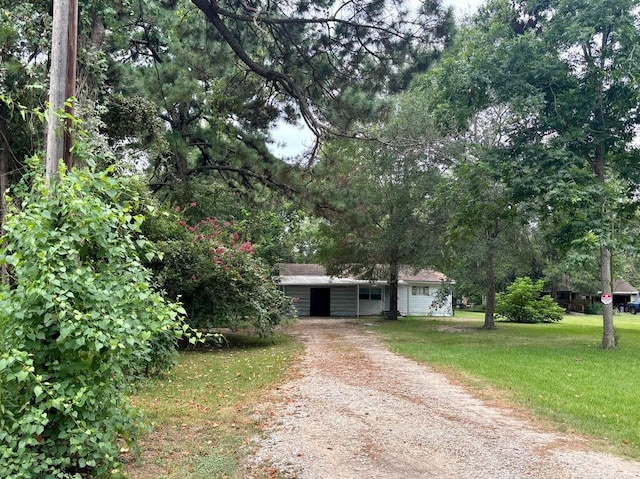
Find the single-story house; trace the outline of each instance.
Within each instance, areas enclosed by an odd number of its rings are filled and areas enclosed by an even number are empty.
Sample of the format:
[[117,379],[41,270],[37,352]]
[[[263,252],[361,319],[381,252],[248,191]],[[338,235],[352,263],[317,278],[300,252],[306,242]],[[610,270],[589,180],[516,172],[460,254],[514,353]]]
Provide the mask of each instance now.
[[[352,317],[380,315],[389,310],[390,298],[388,281],[359,279],[352,277],[335,277],[327,275],[325,268],[317,264],[300,264],[284,263],[279,265],[279,275],[276,280],[287,297],[293,298],[299,316],[316,316],[323,317],[340,316]],[[449,279],[437,271],[423,270],[415,272],[408,268],[402,268],[399,273],[398,296],[398,310],[402,316],[453,316],[451,291],[449,291],[443,304],[436,304],[437,293]]]
[[594,293],[587,293],[576,289],[573,285],[569,275],[564,274],[559,280],[555,282],[549,290],[543,291],[550,294],[559,305],[569,311],[583,313],[595,302],[594,297]]
[[621,311],[626,311],[628,303],[636,303],[640,302],[640,291],[625,280],[618,279],[613,281],[613,304],[615,308]]
[[[555,285],[555,290],[549,292],[559,304],[569,311],[584,312],[592,304],[600,303],[601,292],[586,293],[575,290],[568,275],[564,275]],[[628,303],[640,302],[640,291],[625,280],[619,279],[615,279],[612,284],[613,302],[615,310],[626,310]]]

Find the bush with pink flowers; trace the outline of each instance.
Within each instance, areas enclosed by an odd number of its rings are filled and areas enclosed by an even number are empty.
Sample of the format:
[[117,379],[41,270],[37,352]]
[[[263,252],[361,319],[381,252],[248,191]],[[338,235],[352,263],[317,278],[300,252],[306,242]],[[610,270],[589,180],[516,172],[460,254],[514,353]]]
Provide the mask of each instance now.
[[162,253],[162,260],[156,260],[152,266],[161,285],[172,298],[179,299],[187,312],[187,321],[193,328],[204,329],[220,327],[238,328],[251,324],[260,335],[270,334],[282,320],[295,315],[295,309],[290,300],[283,294],[270,276],[269,269],[255,253],[253,244],[240,236],[230,222],[222,221],[217,218],[206,218],[195,224],[190,224],[180,216],[181,209],[175,206],[173,214],[148,218],[146,235],[152,239]]

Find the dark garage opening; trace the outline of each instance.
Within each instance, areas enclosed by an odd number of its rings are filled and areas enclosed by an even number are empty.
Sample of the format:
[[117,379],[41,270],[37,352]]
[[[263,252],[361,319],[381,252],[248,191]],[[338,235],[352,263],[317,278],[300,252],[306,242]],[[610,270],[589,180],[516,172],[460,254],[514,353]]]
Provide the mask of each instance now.
[[310,288],[310,316],[330,316],[330,288]]

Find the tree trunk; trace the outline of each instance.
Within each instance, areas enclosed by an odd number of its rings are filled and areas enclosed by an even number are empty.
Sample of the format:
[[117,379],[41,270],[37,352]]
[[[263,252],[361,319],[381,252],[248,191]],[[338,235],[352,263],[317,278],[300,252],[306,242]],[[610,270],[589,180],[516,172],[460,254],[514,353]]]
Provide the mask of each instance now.
[[[602,295],[612,295],[612,291],[611,248],[605,244],[612,244],[612,238],[610,234],[600,240],[604,242],[600,248],[600,259],[601,285]],[[603,304],[603,334],[602,345],[603,349],[614,349],[616,346],[615,333],[613,321],[613,303],[609,304]],[[605,150],[604,145],[600,143],[595,146],[593,164],[593,171],[603,188],[606,182],[605,167]],[[600,196],[600,209],[604,224],[608,213],[606,207],[606,196],[604,192]],[[601,116],[601,109],[596,109],[595,113],[598,118]]]
[[390,275],[389,279],[390,299],[390,307],[388,317],[388,319],[393,320],[398,320],[398,279],[399,275],[398,272],[399,268],[397,262],[392,262],[390,265]]
[[485,276],[486,298],[484,321],[483,329],[491,330],[496,328],[494,320],[495,300],[495,280],[494,259],[494,255],[490,245],[486,257],[486,272]]
[[[613,349],[616,347],[615,332],[613,320],[613,303],[608,304],[603,304],[603,334],[602,345],[603,349]],[[611,252],[606,246],[602,246],[600,255],[601,259],[601,281],[602,295],[607,294],[612,296],[611,259]]]

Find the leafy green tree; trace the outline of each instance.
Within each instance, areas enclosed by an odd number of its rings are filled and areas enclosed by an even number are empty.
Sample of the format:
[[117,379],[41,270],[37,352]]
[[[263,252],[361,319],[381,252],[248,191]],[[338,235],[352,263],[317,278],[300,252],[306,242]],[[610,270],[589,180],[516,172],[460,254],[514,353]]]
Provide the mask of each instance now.
[[521,273],[529,273],[535,250],[532,246],[531,228],[521,206],[516,203],[509,188],[501,179],[491,162],[486,160],[491,153],[484,152],[485,161],[473,160],[459,162],[452,170],[451,175],[442,182],[432,202],[434,208],[441,209],[446,222],[442,260],[443,270],[456,280],[456,290],[482,294],[485,300],[484,329],[495,329],[494,316],[496,290]]
[[260,1],[250,4],[226,1],[191,0],[193,4],[203,12],[210,24],[247,70],[263,81],[266,87],[275,91],[288,116],[297,110],[309,128],[319,135],[326,126],[346,126],[372,109],[374,93],[393,92],[406,86],[411,74],[428,66],[434,47],[442,47],[450,37],[453,21],[452,10],[444,8],[439,0],[423,2],[418,11],[411,13],[411,2],[345,1],[293,1],[276,2]]
[[0,2],[0,224],[4,219],[6,209],[4,194],[9,185],[18,181],[26,158],[34,154],[35,150],[42,145],[42,122],[27,112],[45,103],[47,97],[46,82],[46,68],[42,61],[49,53],[45,51],[49,44],[40,32],[50,28],[50,18],[41,14],[39,10],[23,3],[7,2]]
[[[546,102],[538,120],[547,135],[553,135],[548,146],[563,153],[560,158],[565,169],[555,168],[561,175],[576,169],[589,173],[580,189],[589,199],[578,203],[580,209],[589,211],[593,220],[587,223],[590,229],[596,233],[600,247],[600,280],[603,293],[612,293],[611,251],[617,247],[611,234],[614,216],[623,221],[629,211],[627,201],[618,201],[634,193],[637,180],[638,151],[632,142],[638,119],[633,113],[636,108],[638,99],[635,81],[639,72],[636,63],[629,60],[640,38],[638,27],[638,1],[618,0],[609,2],[584,2],[580,5],[566,1],[552,2],[536,15],[540,25],[540,35],[546,47],[557,56],[556,69],[553,73],[555,81],[566,87],[559,90],[552,85],[545,85]],[[603,348],[615,348],[612,305],[603,305]],[[536,137],[541,145],[540,128],[536,128]],[[538,86],[532,77],[530,84]]]
[[[304,193],[298,169],[273,156],[267,148],[271,128],[276,121],[303,122],[320,137],[328,129],[344,133],[355,120],[365,117],[375,109],[371,100],[375,93],[394,91],[406,85],[411,71],[423,69],[451,36],[452,12],[442,7],[441,2],[427,2],[419,12],[410,13],[409,2],[315,2],[300,1],[243,3],[175,0],[170,2],[138,2],[132,6],[134,21],[130,41],[110,42],[112,91],[120,92],[124,99],[142,98],[152,101],[167,131],[165,148],[150,153],[151,187],[172,197],[183,196],[177,203],[201,202],[199,198],[183,198],[191,192],[191,182],[198,177],[222,183],[232,191],[259,191],[264,187],[280,192],[288,199]],[[107,130],[114,141],[128,148],[139,131],[131,126],[130,108],[123,102],[110,102]],[[127,124],[126,131],[117,126]]]
[[327,239],[319,254],[331,273],[347,272],[367,278],[383,278],[389,281],[390,293],[390,319],[397,319],[397,290],[399,269],[403,266],[422,267],[430,264],[431,257],[437,250],[437,235],[430,234],[435,229],[434,220],[425,209],[425,202],[434,191],[440,176],[440,170],[431,164],[430,158],[380,142],[336,143],[326,154],[332,161],[332,166],[326,172],[327,176],[321,186],[325,201],[322,213],[328,222],[321,225],[321,230]]
[[321,229],[325,222],[322,218],[307,214],[302,216],[291,236],[293,256],[292,255],[292,262],[297,263],[315,263],[319,261],[318,256],[323,240]]
[[[175,342],[184,330],[181,321],[183,310],[179,305],[168,302],[150,286],[151,276],[140,260],[140,255],[154,255],[150,245],[139,233],[143,217],[135,214],[137,199],[126,180],[115,179],[111,170],[97,173],[87,169],[78,169],[67,173],[63,170],[59,181],[52,186],[46,183],[41,172],[33,173],[32,185],[17,196],[22,209],[12,207],[5,223],[0,262],[10,266],[12,285],[3,285],[0,295],[0,474],[4,477],[122,477],[122,466],[118,461],[122,441],[135,446],[136,439],[144,431],[139,413],[130,406],[128,400],[132,381],[142,373],[167,369],[175,358]],[[30,167],[35,171],[42,169],[37,160]]]
[[[51,47],[51,2],[31,0],[23,2],[0,1],[0,95],[4,100],[0,102],[0,192],[4,193],[6,187],[19,181],[27,158],[39,153],[43,146],[41,113],[46,103],[48,90]],[[110,61],[115,62],[114,57],[107,55],[108,45],[126,42],[131,33],[127,21],[132,17],[129,2],[106,2],[102,0],[91,0],[81,3],[79,21],[76,103],[75,116],[84,120],[83,131],[93,131],[104,130],[105,125],[98,116],[105,106],[105,97],[113,92],[112,84],[108,85],[107,74]],[[94,141],[101,142],[105,154],[109,150],[103,138],[94,137]],[[102,22],[108,19],[107,26]]]
[[[508,183],[521,198],[538,205],[540,214],[563,220],[572,216],[585,220],[573,222],[573,238],[585,237],[591,231],[598,237],[601,290],[611,292],[611,252],[617,245],[611,234],[613,222],[633,219],[633,208],[626,199],[633,199],[637,181],[637,150],[632,141],[637,122],[637,64],[630,59],[638,42],[637,1],[617,0],[607,2],[552,0],[543,2],[495,0],[481,9],[466,34],[471,40],[459,52],[467,60],[463,75],[456,76],[462,115],[451,120],[466,119],[491,105],[508,105],[510,112],[520,112],[520,121],[512,125],[502,143],[510,150]],[[603,348],[615,347],[612,308],[608,306],[603,309]]]
[[[287,166],[272,155],[267,148],[268,129],[280,113],[272,106],[262,84],[246,74],[238,65],[231,52],[196,10],[184,2],[176,2],[175,10],[168,10],[159,4],[141,3],[138,7],[136,25],[140,34],[114,52],[125,56],[127,60],[114,68],[118,75],[117,91],[122,95],[119,103],[110,102],[109,136],[116,142],[137,137],[136,130],[120,128],[118,120],[131,117],[127,114],[131,101],[138,102],[137,97],[145,99],[140,105],[140,119],[156,115],[165,127],[164,144],[150,153],[151,189],[188,196],[192,180],[199,177],[240,190],[262,185],[291,192],[281,177],[281,170],[288,170]],[[197,198],[183,198],[182,202],[201,201]],[[141,133],[146,122],[141,121]]]
[[563,319],[564,311],[550,296],[541,294],[545,283],[541,280],[534,282],[528,277],[516,279],[507,289],[506,293],[499,293],[496,298],[496,311],[497,315],[503,317],[512,322],[523,323],[553,322],[557,322]]
[[419,143],[424,136],[424,125],[430,123],[441,137],[439,143],[444,152],[442,166],[449,168],[430,203],[432,209],[439,210],[444,225],[443,250],[438,263],[440,268],[456,280],[458,292],[481,296],[485,307],[484,329],[494,329],[495,296],[497,287],[505,285],[519,275],[532,273],[531,268],[536,262],[535,257],[536,248],[532,248],[532,216],[507,180],[508,164],[510,157],[509,133],[521,123],[523,113],[512,109],[509,105],[491,102],[486,92],[473,90],[482,84],[482,72],[475,70],[474,60],[469,61],[469,50],[476,47],[477,37],[473,30],[463,29],[440,61],[428,72],[415,78],[403,103],[403,121],[414,142]]

